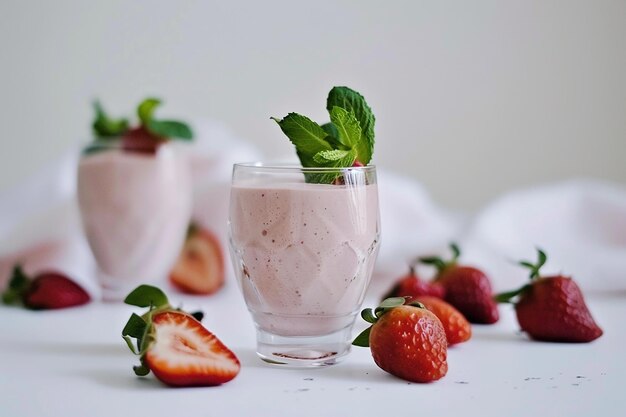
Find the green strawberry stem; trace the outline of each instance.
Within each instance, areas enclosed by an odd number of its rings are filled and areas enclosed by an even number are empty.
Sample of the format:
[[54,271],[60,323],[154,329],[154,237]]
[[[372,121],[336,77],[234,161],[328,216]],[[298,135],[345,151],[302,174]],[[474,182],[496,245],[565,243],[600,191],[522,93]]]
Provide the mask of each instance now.
[[[382,301],[379,306],[374,309],[368,308],[361,310],[361,317],[367,322],[373,324],[371,325],[357,336],[352,343],[352,345],[363,347],[369,347],[369,336],[373,325],[385,314],[394,308],[405,304],[407,300],[407,297],[391,297]],[[407,305],[421,308],[425,308],[424,304],[418,302],[414,302]]]
[[460,248],[457,243],[451,242],[449,246],[452,253],[452,258],[448,260],[445,260],[441,257],[435,256],[421,257],[415,260],[412,264],[412,266],[421,263],[434,266],[439,274],[449,267],[456,265],[459,258],[461,254]]
[[31,284],[31,280],[29,276],[25,274],[20,264],[14,266],[9,284],[6,290],[2,295],[2,302],[7,305],[14,304],[21,304],[24,295],[30,286]]
[[493,297],[494,301],[501,303],[510,303],[514,302],[513,299],[517,297],[529,289],[534,281],[541,279],[540,270],[545,264],[547,260],[547,255],[541,248],[537,248],[538,255],[537,262],[533,263],[529,261],[519,261],[518,264],[529,269],[530,269],[530,277],[531,284],[526,284],[515,290],[510,291],[497,294]]

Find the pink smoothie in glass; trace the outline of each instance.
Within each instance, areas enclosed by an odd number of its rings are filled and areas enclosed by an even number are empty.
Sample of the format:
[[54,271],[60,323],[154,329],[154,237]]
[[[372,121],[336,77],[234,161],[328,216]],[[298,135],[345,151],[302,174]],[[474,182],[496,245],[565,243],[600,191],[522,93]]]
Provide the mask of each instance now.
[[174,263],[181,249],[189,222],[191,210],[191,180],[187,165],[169,144],[162,144],[155,154],[129,152],[118,149],[104,150],[83,156],[79,164],[78,183],[78,196],[84,230],[99,267],[106,298],[107,291],[123,295],[140,283],[153,283],[164,278]]
[[361,305],[375,261],[379,241],[377,189],[375,185],[343,185],[309,184],[303,182],[292,184],[234,184],[231,193],[230,231],[232,257],[244,297],[257,325],[263,330],[280,336],[317,336],[339,331],[352,325],[354,317]]

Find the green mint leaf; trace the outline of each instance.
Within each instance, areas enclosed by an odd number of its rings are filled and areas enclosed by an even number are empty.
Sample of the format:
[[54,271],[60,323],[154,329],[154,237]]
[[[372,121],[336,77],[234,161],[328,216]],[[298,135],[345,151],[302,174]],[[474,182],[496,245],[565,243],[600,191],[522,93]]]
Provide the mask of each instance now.
[[185,123],[177,121],[167,121],[149,120],[144,124],[151,133],[166,138],[176,138],[186,140],[191,140],[193,137],[193,133],[190,127]]
[[352,149],[356,147],[361,139],[361,129],[359,123],[353,111],[349,111],[340,107],[334,106],[330,112],[331,122],[335,126],[338,133],[337,137],[342,145],[349,149]]
[[122,332],[122,336],[129,336],[133,338],[140,339],[142,338],[145,332],[147,325],[148,325],[143,318],[138,315],[133,313],[126,324]]
[[99,101],[95,101],[93,105],[96,115],[94,122],[91,124],[95,135],[100,138],[108,138],[120,136],[128,130],[128,120],[123,118],[117,119],[112,119],[107,115]]
[[332,148],[337,149],[348,150],[349,148],[343,145],[339,139],[339,132],[336,126],[332,123],[327,123],[322,125],[321,124],[322,129],[327,133],[325,140],[330,144]]
[[337,128],[333,123],[329,122],[322,125],[321,124],[321,128],[325,131],[327,135],[334,138],[338,138],[339,136],[339,132]]
[[[351,166],[354,161],[355,153],[349,150],[343,150],[335,149],[333,150],[327,150],[321,151],[314,155],[313,159],[315,163],[322,167],[347,167]],[[347,160],[346,164],[342,163]]]
[[372,327],[370,326],[362,332],[356,337],[352,343],[352,345],[362,347],[369,347],[369,339]]
[[347,87],[334,87],[329,93],[327,100],[327,109],[331,114],[333,107],[339,107],[353,113],[358,121],[361,129],[361,138],[356,146],[357,154],[357,160],[366,166],[370,161],[373,153],[374,143],[374,134],[375,118],[370,107],[367,104],[363,96],[357,92]]
[[137,114],[139,118],[143,125],[147,125],[153,119],[153,115],[156,108],[161,104],[161,100],[156,98],[147,98],[140,103],[137,109]]
[[124,302],[127,304],[140,307],[150,307],[152,306],[158,308],[169,305],[167,297],[163,291],[156,287],[148,285],[141,285],[129,293]]
[[294,113],[289,113],[286,117],[281,120],[272,117],[278,124],[281,129],[290,140],[296,148],[299,159],[304,167],[316,167],[317,165],[313,158],[319,151],[332,150],[331,146],[325,139],[328,135],[317,123],[304,116]]
[[343,174],[341,168],[352,166],[356,158],[356,152],[353,150],[343,150],[335,149],[333,150],[329,150],[321,151],[314,155],[313,160],[318,167],[327,168],[338,168],[337,170],[333,170],[330,172],[308,173],[306,175],[306,181],[310,183],[330,184]]

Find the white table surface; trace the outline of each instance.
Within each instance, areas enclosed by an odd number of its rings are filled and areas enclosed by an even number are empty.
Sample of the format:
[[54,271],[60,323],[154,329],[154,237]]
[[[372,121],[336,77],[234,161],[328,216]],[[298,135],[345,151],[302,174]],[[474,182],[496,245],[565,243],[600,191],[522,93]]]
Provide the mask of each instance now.
[[85,417],[107,416],[373,416],[409,414],[423,416],[622,416],[626,415],[626,329],[623,321],[626,316],[626,294],[588,294],[588,302],[595,317],[605,331],[604,336],[591,344],[556,344],[532,342],[520,333],[510,306],[501,306],[501,322],[491,326],[474,326],[474,336],[469,342],[449,349],[449,373],[443,380],[429,384],[408,383],[384,373],[374,364],[368,349],[357,348],[340,364],[322,369],[300,370],[278,368],[265,364],[256,357],[253,326],[236,287],[231,284],[213,297],[187,297],[174,294],[169,297],[189,309],[202,308],[206,314],[203,323],[237,354],[243,364],[238,378],[222,386],[205,388],[167,388],[152,377],[137,378],[130,367],[138,362],[121,339],[121,330],[133,308],[125,305],[94,302],[84,307],[55,311],[38,312],[0,306],[0,417],[42,416]]

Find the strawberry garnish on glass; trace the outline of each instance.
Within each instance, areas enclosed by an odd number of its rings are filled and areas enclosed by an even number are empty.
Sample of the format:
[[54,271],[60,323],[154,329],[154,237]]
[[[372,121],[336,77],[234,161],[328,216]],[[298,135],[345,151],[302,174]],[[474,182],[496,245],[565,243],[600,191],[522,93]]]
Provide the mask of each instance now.
[[444,299],[462,313],[471,323],[482,324],[493,324],[499,320],[499,315],[497,304],[492,297],[492,288],[490,280],[482,270],[474,267],[461,265],[457,262],[461,252],[457,244],[451,243],[452,258],[448,261],[436,256],[419,258],[420,262],[433,266],[438,270],[434,282],[443,286],[445,290]]
[[568,342],[579,343],[590,342],[602,336],[603,332],[593,318],[586,304],[581,290],[572,278],[561,275],[549,276],[542,276],[539,271],[547,261],[547,254],[539,248],[537,262],[521,261],[518,263],[530,270],[530,282],[518,289],[499,294],[494,298],[499,302],[514,303],[517,318],[520,326],[532,339],[551,342]]

